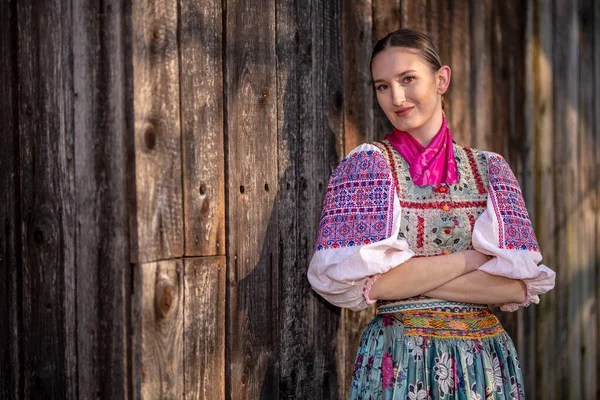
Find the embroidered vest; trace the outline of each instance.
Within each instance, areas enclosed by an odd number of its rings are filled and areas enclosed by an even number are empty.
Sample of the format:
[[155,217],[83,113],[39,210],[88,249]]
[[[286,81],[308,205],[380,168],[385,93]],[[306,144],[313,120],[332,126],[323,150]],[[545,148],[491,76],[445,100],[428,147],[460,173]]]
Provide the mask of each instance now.
[[472,249],[471,237],[475,221],[486,209],[488,188],[488,164],[484,152],[454,144],[454,153],[460,182],[453,184],[448,184],[417,186],[412,181],[407,162],[388,140],[372,143],[380,148],[391,169],[395,182],[401,209],[401,225],[399,237],[407,240],[409,246],[417,256],[434,256]]

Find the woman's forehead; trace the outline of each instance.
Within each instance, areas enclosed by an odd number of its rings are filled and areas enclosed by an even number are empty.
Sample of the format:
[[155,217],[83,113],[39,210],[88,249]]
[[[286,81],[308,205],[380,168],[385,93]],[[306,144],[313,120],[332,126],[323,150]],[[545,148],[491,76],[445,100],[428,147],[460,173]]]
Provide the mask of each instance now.
[[388,47],[375,56],[372,63],[372,72],[375,79],[379,76],[383,78],[387,76],[395,76],[409,70],[415,70],[418,72],[428,71],[428,67],[425,61],[419,54],[419,50],[402,47]]

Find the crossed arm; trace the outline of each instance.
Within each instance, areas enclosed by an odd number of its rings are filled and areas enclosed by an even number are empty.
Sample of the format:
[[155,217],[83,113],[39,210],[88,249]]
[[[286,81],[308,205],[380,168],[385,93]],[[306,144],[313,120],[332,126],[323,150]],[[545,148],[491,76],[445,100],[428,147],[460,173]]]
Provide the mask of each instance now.
[[493,275],[477,270],[482,265],[491,258],[474,250],[460,252],[446,255],[427,257],[413,258],[382,275],[372,286],[369,297],[373,299],[389,300],[402,299],[422,294],[429,297],[453,301],[488,304],[520,303],[525,300],[525,284],[521,281]]

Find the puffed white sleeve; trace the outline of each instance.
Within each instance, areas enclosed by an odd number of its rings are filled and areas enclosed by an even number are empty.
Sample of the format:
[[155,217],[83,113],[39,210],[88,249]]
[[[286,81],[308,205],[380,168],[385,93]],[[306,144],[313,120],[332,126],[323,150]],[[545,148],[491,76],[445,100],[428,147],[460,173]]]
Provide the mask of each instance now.
[[370,287],[377,277],[411,258],[415,254],[409,248],[405,239],[397,239],[400,226],[400,207],[395,185],[391,171],[379,148],[371,144],[363,144],[351,151],[339,164],[331,176],[326,190],[318,232],[307,274],[308,279],[313,290],[333,305],[358,311],[366,308],[375,301],[368,298]]
[[[542,257],[537,240],[525,204],[519,184],[512,170],[502,156],[491,152],[485,152],[488,162],[488,173],[489,181],[487,207],[483,214],[476,220],[473,231],[472,240],[473,247],[479,251],[494,257],[478,269],[485,272],[509,278],[521,280],[526,284],[532,303],[539,303],[539,295],[546,293],[554,287],[555,281],[555,272],[541,263]],[[501,309],[505,311],[516,311],[520,305],[515,303],[501,305]]]

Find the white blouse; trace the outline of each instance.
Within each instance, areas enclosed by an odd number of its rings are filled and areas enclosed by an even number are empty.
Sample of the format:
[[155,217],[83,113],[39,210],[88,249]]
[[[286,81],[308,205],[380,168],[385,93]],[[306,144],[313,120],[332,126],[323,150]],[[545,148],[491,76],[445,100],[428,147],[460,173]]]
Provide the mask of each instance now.
[[[308,280],[315,291],[333,305],[358,311],[366,308],[376,300],[366,302],[371,276],[385,273],[412,258],[415,254],[409,247],[406,239],[398,238],[401,222],[401,210],[392,173],[379,148],[371,144],[362,144],[351,151],[340,163],[332,175],[325,196],[317,240],[307,274]],[[539,303],[539,295],[554,288],[555,272],[540,263],[542,258],[532,228],[516,234],[530,234],[529,241],[533,246],[517,246],[510,239],[515,234],[515,228],[504,222],[502,205],[519,202],[524,213],[520,218],[528,218],[520,189],[514,175],[502,157],[496,153],[485,152],[489,162],[489,174],[490,179],[486,211],[476,219],[472,234],[472,244],[476,250],[494,257],[478,269],[488,273],[526,282],[533,303]],[[519,306],[514,303],[500,306],[503,311],[515,311]]]

